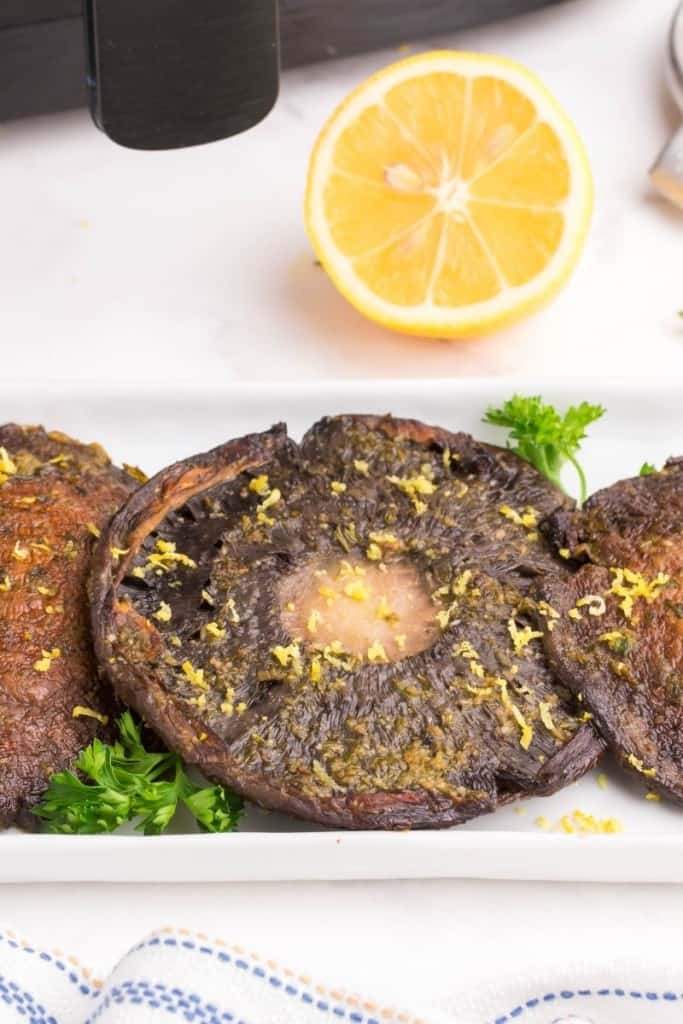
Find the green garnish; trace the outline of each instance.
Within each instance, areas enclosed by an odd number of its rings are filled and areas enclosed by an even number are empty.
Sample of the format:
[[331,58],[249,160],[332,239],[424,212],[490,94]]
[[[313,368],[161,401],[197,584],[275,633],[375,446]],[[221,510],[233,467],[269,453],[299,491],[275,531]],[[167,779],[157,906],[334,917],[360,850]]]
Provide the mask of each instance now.
[[569,461],[579,476],[581,504],[586,500],[587,488],[585,474],[576,457],[586,433],[587,426],[600,418],[605,412],[604,407],[585,402],[569,408],[562,417],[552,405],[543,402],[540,396],[526,397],[515,395],[500,408],[489,408],[484,419],[486,423],[508,428],[510,435],[508,446],[518,455],[533,465],[552,482],[562,488],[560,477],[563,466]]
[[226,832],[236,830],[242,810],[242,800],[220,785],[197,785],[189,778],[179,756],[170,752],[150,753],[144,747],[139,729],[130,712],[124,712],[118,722],[119,740],[110,746],[97,739],[80,754],[75,766],[80,775],[67,770],[52,776],[47,791],[34,813],[45,822],[48,833],[89,834],[113,832],[125,822],[140,819],[136,827],[147,835],[158,835],[166,829],[181,804],[187,808],[205,832]]
[[639,476],[646,476],[651,475],[657,472],[656,467],[648,462],[644,462],[639,471]]

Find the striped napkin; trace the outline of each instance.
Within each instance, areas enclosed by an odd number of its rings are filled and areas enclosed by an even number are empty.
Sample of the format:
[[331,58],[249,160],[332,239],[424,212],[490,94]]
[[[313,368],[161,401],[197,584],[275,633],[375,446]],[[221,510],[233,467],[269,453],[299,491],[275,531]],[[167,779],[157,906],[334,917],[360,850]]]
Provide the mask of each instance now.
[[97,979],[74,958],[59,951],[40,950],[7,931],[0,931],[0,1024],[157,1024],[170,1020],[215,1024],[476,1024],[612,1024],[670,1024],[683,1020],[683,991],[674,987],[664,968],[659,984],[634,977],[637,966],[629,968],[630,977],[617,980],[621,969],[616,964],[589,979],[595,968],[585,968],[571,985],[566,966],[561,984],[519,979],[507,985],[493,980],[487,992],[458,992],[455,976],[452,1008],[415,1013],[403,1012],[365,998],[351,996],[342,989],[330,988],[240,949],[184,930],[165,929],[147,937],[127,953],[106,979]]

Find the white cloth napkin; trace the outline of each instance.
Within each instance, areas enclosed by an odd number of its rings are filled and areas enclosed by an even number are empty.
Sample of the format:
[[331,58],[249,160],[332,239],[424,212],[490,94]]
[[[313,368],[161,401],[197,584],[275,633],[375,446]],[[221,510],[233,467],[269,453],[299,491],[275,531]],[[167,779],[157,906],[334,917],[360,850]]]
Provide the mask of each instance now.
[[[557,980],[493,978],[487,992],[472,992],[457,982],[457,968],[454,964],[454,998],[450,1011],[405,1012],[327,986],[235,947],[181,930],[165,929],[146,938],[128,952],[105,980],[96,978],[74,958],[59,951],[40,950],[9,932],[0,931],[0,1024],[160,1024],[165,1021],[188,1021],[200,1024],[462,1024],[610,1024],[666,1024],[683,1021],[683,986],[674,987],[671,969],[662,968],[659,978],[643,977],[637,965],[565,968]],[[494,963],[504,963],[504,951],[483,951]]]

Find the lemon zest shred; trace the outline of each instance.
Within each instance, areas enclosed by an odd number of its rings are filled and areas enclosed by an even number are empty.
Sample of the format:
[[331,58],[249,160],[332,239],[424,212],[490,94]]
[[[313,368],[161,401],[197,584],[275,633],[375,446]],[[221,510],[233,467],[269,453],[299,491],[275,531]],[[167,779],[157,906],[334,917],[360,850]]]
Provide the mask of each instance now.
[[228,612],[231,622],[236,625],[240,623],[241,619],[236,607],[235,599],[231,597],[227,600],[226,604],[226,608]]
[[249,490],[260,496],[266,496],[270,491],[269,478],[267,474],[262,474],[255,477],[250,481],[248,486]]
[[382,595],[379,603],[375,611],[375,617],[378,619],[389,622],[397,622],[399,618],[398,614],[390,608],[385,595]]
[[389,660],[383,645],[379,641],[374,641],[367,651],[367,656],[368,660],[371,664],[380,663],[387,663]]
[[12,551],[12,558],[19,561],[26,561],[30,556],[30,550],[22,546],[21,542],[17,539]]
[[310,679],[312,683],[316,684],[320,682],[322,677],[322,667],[320,657],[317,656],[312,659],[310,667]]
[[403,546],[402,541],[393,533],[389,531],[374,531],[369,534],[369,540],[383,547],[398,548]]
[[328,607],[334,603],[339,596],[339,595],[334,589],[327,585],[324,585],[319,588],[318,593],[326,599]]
[[589,615],[598,617],[604,615],[606,611],[606,603],[603,596],[596,594],[588,594],[576,601],[576,608],[587,607]]
[[281,492],[278,488],[273,488],[267,495],[261,503],[257,507],[257,513],[264,513],[269,509],[278,504],[282,497]]
[[499,677],[493,681],[500,689],[501,701],[504,707],[509,710],[518,725],[520,729],[520,737],[519,742],[522,749],[528,750],[534,735],[533,729],[526,720],[522,712],[513,701],[509,697],[507,680]]
[[299,644],[295,641],[286,646],[282,645],[277,645],[271,650],[272,655],[279,663],[282,667],[287,668],[291,666],[295,668],[300,663],[301,653]]
[[540,829],[547,830],[560,831],[566,834],[575,835],[617,834],[623,831],[623,825],[619,819],[612,817],[600,819],[579,809],[575,809],[570,813],[562,815],[556,825],[552,826],[544,815],[535,819],[535,823]]
[[101,725],[106,726],[109,722],[109,716],[87,707],[78,705],[72,709],[72,718],[76,719],[82,717],[92,718],[100,723]]
[[369,589],[359,580],[354,580],[344,586],[344,594],[351,599],[357,602],[363,602],[367,600],[370,595]]
[[345,650],[340,640],[334,640],[329,644],[325,645],[322,650],[322,656],[325,661],[337,668],[342,669],[349,669],[355,659]]
[[644,776],[651,777],[656,774],[656,768],[646,768],[643,763],[642,760],[632,753],[627,756],[627,762],[637,771]]
[[598,636],[598,641],[605,642],[613,651],[618,652],[621,644],[628,643],[628,636],[620,630],[610,630]]
[[538,526],[538,513],[532,506],[527,506],[521,514],[507,505],[501,505],[498,510],[501,515],[508,519],[516,525],[529,529]]
[[622,598],[619,607],[626,618],[631,619],[634,603],[637,598],[643,598],[648,604],[652,604],[660,594],[662,588],[670,582],[670,575],[660,572],[649,582],[641,573],[625,568],[610,568],[614,578],[610,589],[608,593]]
[[209,689],[205,679],[204,669],[196,669],[189,660],[185,660],[181,667],[183,673],[192,686],[202,690]]
[[17,466],[9,454],[6,448],[0,446],[0,484],[5,483],[9,477],[15,475],[17,472]]
[[468,660],[479,660],[479,654],[470,642],[464,639],[454,646],[453,651],[455,655],[460,656]]
[[340,569],[338,574],[338,578],[344,578],[348,576],[354,577],[355,576],[366,576],[366,569],[359,565],[353,565],[347,560],[342,560],[340,563]]
[[159,608],[153,615],[153,617],[160,622],[169,622],[172,617],[172,610],[169,604],[161,600]]
[[559,731],[552,717],[550,706],[549,702],[539,702],[539,716],[542,723],[547,730],[552,734],[556,736],[559,736]]
[[444,630],[448,627],[450,618],[450,610],[441,610],[436,613],[435,617],[438,623],[442,630]]
[[356,459],[353,463],[354,467],[357,472],[363,476],[367,477],[369,474],[369,466],[368,462],[364,460]]
[[428,506],[424,501],[420,500],[423,497],[433,495],[438,487],[423,473],[420,474],[410,477],[387,476],[388,481],[398,487],[412,502],[417,515],[423,514],[426,510]]
[[544,599],[538,602],[537,606],[539,614],[545,619],[548,632],[552,632],[554,629],[557,621],[560,617],[560,613]]
[[210,621],[204,627],[204,632],[215,639],[223,639],[226,635],[226,630],[220,627],[216,621]]
[[61,650],[58,648],[53,648],[50,650],[41,650],[42,657],[33,663],[33,668],[37,671],[45,673],[49,671],[53,662],[61,657]]
[[338,496],[346,492],[347,488],[347,484],[341,481],[334,480],[331,482],[330,489],[332,494]]
[[510,618],[507,625],[508,631],[513,644],[515,655],[521,654],[530,643],[535,639],[542,638],[543,634],[539,631],[533,630],[530,626],[526,626],[520,629],[514,619]]
[[156,542],[156,551],[147,555],[148,568],[153,568],[161,572],[171,573],[178,565],[182,565],[188,568],[197,568],[197,563],[188,556],[178,551],[175,542],[170,542],[159,538]]
[[457,576],[453,582],[452,587],[452,592],[454,596],[463,596],[466,592],[468,586],[472,579],[472,570],[467,569]]

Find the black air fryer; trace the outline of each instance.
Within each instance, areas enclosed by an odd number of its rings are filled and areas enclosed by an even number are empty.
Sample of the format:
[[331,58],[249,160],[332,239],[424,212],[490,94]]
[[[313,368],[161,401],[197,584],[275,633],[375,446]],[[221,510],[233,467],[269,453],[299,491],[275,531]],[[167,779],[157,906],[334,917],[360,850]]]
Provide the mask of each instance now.
[[545,6],[559,0],[279,0],[222,0],[0,0],[0,121],[76,107],[89,100],[95,121],[116,143],[139,149],[164,149],[194,145],[227,137],[253,126],[269,112],[277,96],[280,61],[286,67],[407,43]]

